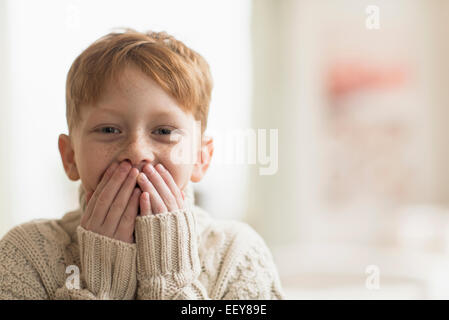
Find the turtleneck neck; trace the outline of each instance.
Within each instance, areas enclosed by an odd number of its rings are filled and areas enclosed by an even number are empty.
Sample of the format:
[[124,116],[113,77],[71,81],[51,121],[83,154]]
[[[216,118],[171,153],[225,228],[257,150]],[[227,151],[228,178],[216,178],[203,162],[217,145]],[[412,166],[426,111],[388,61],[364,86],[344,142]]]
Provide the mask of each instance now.
[[[188,183],[184,190],[185,198],[184,202],[187,208],[192,208],[195,204],[194,192],[192,183],[188,181]],[[79,192],[79,198],[78,196],[81,213],[82,214],[83,214],[85,210],[86,206],[86,202],[84,189],[81,183],[78,190]]]

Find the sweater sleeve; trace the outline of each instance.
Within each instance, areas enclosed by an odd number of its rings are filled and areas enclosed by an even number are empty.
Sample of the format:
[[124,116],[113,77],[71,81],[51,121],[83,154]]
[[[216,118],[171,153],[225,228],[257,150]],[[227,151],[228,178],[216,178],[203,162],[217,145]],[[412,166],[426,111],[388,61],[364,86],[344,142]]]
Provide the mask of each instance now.
[[56,299],[67,299],[72,300],[76,299],[115,300],[125,300],[134,299],[137,281],[136,276],[136,244],[128,243],[114,239],[86,230],[82,227],[78,225],[77,230],[80,254],[82,283],[79,288],[69,288],[65,285],[60,288],[56,291]]
[[137,248],[137,299],[168,300],[200,300],[209,299],[206,289],[198,278],[201,270],[198,250],[196,226],[193,215],[190,209],[181,209],[173,211],[154,215],[142,216],[137,217],[135,232]]

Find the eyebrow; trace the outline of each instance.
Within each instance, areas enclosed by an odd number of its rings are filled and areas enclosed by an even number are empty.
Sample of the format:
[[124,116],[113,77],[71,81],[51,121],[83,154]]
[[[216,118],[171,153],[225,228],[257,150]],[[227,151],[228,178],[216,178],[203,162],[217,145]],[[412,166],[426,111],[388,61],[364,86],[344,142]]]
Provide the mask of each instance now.
[[[100,110],[100,111],[109,113],[113,113],[117,115],[123,115],[123,112],[116,110],[107,108],[103,108],[97,107],[96,110]],[[155,113],[155,116],[173,116],[173,113],[170,112],[165,110],[162,110]]]
[[122,115],[122,112],[121,112],[117,110],[104,108],[96,107],[95,110],[98,110],[104,112],[112,113],[120,115]]

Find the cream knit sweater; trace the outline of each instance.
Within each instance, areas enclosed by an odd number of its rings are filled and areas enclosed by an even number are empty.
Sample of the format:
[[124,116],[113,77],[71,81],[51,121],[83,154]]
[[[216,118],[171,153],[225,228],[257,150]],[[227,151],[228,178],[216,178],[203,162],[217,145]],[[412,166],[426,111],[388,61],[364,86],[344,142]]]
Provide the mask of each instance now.
[[[68,213],[58,220],[41,219],[22,224],[9,231],[0,241],[0,299],[281,299],[285,298],[281,288],[279,277],[270,252],[263,240],[250,226],[241,222],[213,219],[203,210],[195,205],[192,184],[185,189],[186,209],[137,218],[135,230],[136,243],[127,243],[100,235],[84,229],[80,226],[80,219],[86,206],[83,188],[79,189],[79,209]],[[69,278],[73,276],[79,267],[79,286]]]

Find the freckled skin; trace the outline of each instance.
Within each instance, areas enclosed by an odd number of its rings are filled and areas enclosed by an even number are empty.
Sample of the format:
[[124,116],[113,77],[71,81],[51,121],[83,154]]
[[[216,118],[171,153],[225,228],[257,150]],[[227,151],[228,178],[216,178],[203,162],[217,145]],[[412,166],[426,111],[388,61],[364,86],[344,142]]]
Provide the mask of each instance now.
[[[120,82],[112,82],[107,86],[101,100],[94,106],[85,106],[82,110],[82,120],[70,136],[71,143],[67,143],[63,150],[73,150],[74,164],[74,169],[70,169],[70,161],[62,154],[68,151],[61,151],[65,169],[70,179],[75,180],[81,179],[82,184],[86,192],[94,191],[106,170],[111,163],[127,160],[140,171],[146,163],[150,163],[154,165],[161,163],[169,172],[180,189],[183,190],[189,181],[198,182],[204,175],[208,167],[212,153],[211,144],[205,149],[211,156],[204,160],[200,155],[203,145],[199,144],[196,148],[191,147],[194,139],[201,139],[201,133],[197,123],[191,113],[183,111],[174,99],[166,93],[156,82],[133,67],[128,67],[119,78]],[[180,148],[189,154],[193,160],[188,163],[179,164],[172,160],[171,154],[174,148]],[[179,142],[170,141],[169,135],[162,135],[156,129],[182,130],[184,138]],[[100,132],[106,128],[114,128],[112,132]],[[167,115],[160,115],[165,111]]]

